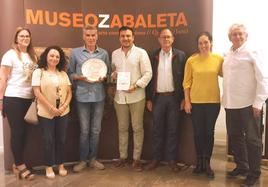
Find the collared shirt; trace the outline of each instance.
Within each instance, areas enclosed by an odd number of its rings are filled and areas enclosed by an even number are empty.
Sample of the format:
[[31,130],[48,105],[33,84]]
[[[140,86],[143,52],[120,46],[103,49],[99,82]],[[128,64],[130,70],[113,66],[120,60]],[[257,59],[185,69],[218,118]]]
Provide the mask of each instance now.
[[223,69],[223,106],[228,109],[243,108],[251,105],[255,108],[261,109],[261,108],[268,96],[268,70],[266,66],[263,58],[261,54],[248,48],[249,47],[245,44],[239,48],[233,51],[232,48],[229,52],[224,58]]
[[165,51],[161,50],[160,52],[158,69],[157,84],[157,92],[173,92],[174,90],[174,84],[172,70],[172,51],[170,48],[170,51],[166,53]]
[[[82,69],[81,71],[82,66],[87,60],[95,58],[103,60],[105,62],[109,72],[110,67],[110,63],[109,58],[107,51],[99,47],[97,47],[95,51],[91,54],[84,46],[77,48],[73,49],[71,54],[70,61],[68,69],[68,73],[70,77],[70,78],[73,82],[73,77],[77,75],[81,76],[82,74]],[[102,101],[105,97],[105,93],[103,83],[90,83],[83,81],[78,80],[74,82],[76,87],[75,96],[78,102],[97,102]]]
[[151,79],[152,75],[152,70],[149,58],[147,53],[144,49],[137,47],[134,44],[131,49],[128,52],[126,56],[122,48],[120,48],[112,52],[112,62],[113,70],[117,71],[118,72],[130,72],[131,85],[135,85],[135,83],[138,87],[134,92],[130,93],[128,93],[124,91],[116,91],[116,92],[114,100],[119,104],[127,104],[134,103],[140,101],[145,98],[145,88]]

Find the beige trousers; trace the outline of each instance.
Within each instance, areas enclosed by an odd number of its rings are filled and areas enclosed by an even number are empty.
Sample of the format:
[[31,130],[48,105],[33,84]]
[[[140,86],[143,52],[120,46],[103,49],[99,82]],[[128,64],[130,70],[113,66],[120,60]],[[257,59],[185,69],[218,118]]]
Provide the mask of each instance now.
[[118,123],[119,139],[119,148],[120,158],[125,160],[128,156],[128,146],[129,128],[129,124],[130,122],[129,117],[131,117],[131,121],[133,132],[134,142],[133,159],[136,160],[140,160],[141,155],[142,151],[144,135],[143,123],[143,119],[145,104],[145,99],[135,103],[127,104],[119,104],[115,102],[114,103],[115,108],[117,116]]

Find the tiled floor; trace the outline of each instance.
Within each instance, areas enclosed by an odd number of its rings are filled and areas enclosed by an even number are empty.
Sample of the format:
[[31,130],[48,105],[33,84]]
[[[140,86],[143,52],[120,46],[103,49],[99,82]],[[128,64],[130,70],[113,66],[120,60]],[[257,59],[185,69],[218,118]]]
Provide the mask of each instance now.
[[[105,163],[106,169],[102,171],[98,171],[91,168],[88,168],[84,171],[78,174],[72,172],[70,168],[68,177],[61,177],[57,175],[55,180],[46,179],[43,174],[39,172],[34,181],[29,182],[16,179],[13,174],[4,174],[6,173],[3,168],[3,153],[1,156],[0,186],[15,187],[28,187],[32,186],[37,187],[45,187],[49,186],[54,187],[126,187],[200,187],[236,187],[241,183],[242,179],[227,179],[225,176],[225,171],[233,168],[234,164],[226,161],[227,159],[225,153],[225,146],[215,146],[212,163],[216,176],[213,180],[208,179],[205,175],[197,176],[192,176],[192,168],[187,166],[182,167],[181,171],[177,173],[172,173],[167,166],[163,165],[158,168],[154,171],[150,171],[136,172],[132,170],[130,166],[122,169],[114,168],[112,163]],[[268,168],[262,165],[262,175],[259,184],[255,186],[268,187]]]

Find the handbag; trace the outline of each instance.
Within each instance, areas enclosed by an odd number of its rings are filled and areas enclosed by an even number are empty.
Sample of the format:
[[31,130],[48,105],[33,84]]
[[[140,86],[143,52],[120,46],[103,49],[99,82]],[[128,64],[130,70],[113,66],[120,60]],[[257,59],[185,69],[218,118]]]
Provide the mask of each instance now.
[[25,114],[24,120],[28,123],[32,125],[36,125],[38,124],[37,109],[37,103],[36,98],[31,104],[28,110],[27,111],[26,116]]
[[[37,108],[37,99],[34,99],[31,104],[28,110],[27,111],[25,117],[24,115],[24,120],[28,123],[32,125],[37,125],[38,123]],[[41,69],[40,81],[41,81],[43,74],[43,70]]]

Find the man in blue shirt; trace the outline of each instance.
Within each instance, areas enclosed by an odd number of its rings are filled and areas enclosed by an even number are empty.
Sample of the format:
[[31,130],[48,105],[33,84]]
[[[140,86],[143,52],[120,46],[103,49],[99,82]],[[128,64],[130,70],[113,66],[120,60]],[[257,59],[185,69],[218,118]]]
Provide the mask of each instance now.
[[82,75],[82,66],[87,60],[92,59],[99,59],[105,62],[105,63],[109,71],[110,64],[109,57],[107,51],[97,46],[98,33],[96,27],[88,25],[83,28],[83,38],[85,45],[81,47],[73,49],[71,55],[68,71],[70,78],[74,83],[76,85],[75,96],[77,103],[78,116],[80,123],[80,162],[72,168],[75,172],[79,172],[87,167],[87,160],[89,160],[89,165],[94,168],[101,169],[105,169],[104,165],[96,160],[98,148],[99,139],[99,135],[101,131],[101,123],[103,114],[104,106],[105,94],[103,82],[106,80],[106,77],[101,77],[96,81],[90,81],[86,77]]

